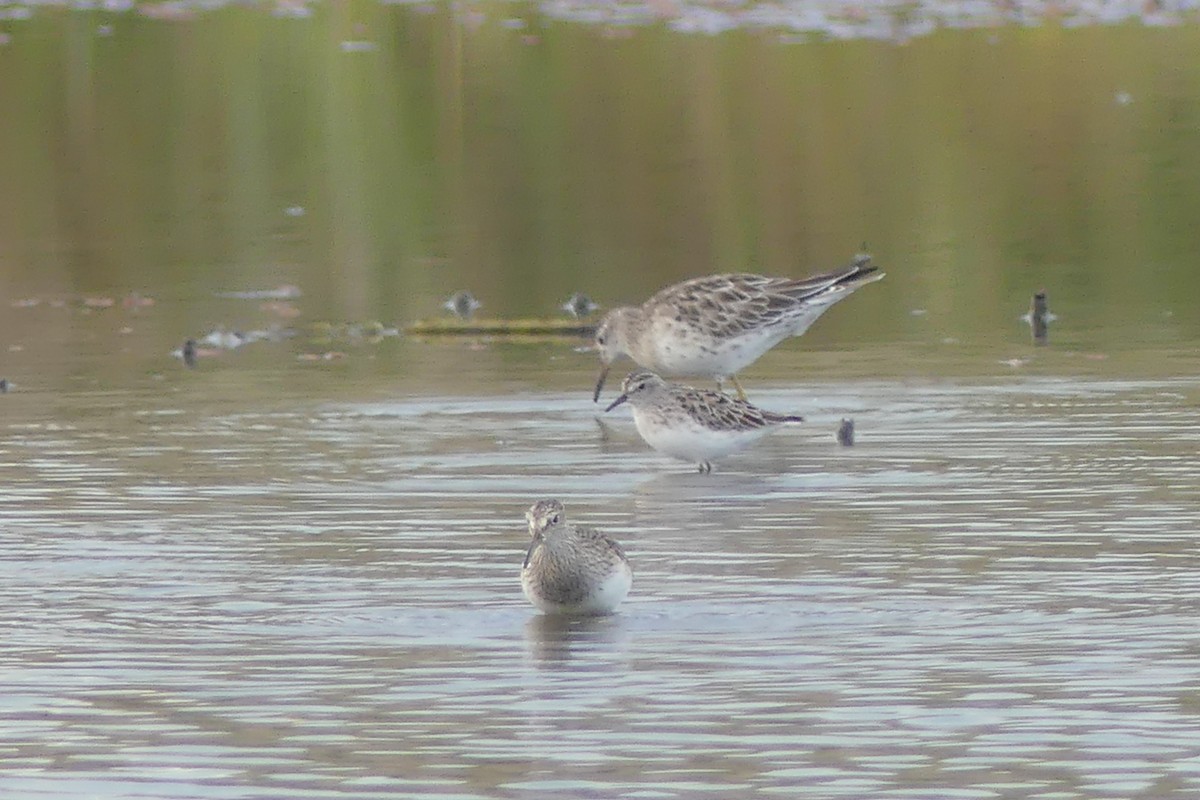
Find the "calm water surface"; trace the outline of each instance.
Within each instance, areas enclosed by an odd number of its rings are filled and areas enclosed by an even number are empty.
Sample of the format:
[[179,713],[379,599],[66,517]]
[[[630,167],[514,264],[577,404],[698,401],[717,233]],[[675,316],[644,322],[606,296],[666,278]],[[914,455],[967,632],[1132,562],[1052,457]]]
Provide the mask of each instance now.
[[[764,406],[805,412],[809,421],[723,463],[708,477],[646,450],[623,412],[602,418],[588,396],[595,358],[564,343],[513,346],[392,341],[353,356],[413,364],[446,361],[492,376],[453,394],[395,371],[387,379],[357,372],[351,357],[331,365],[292,361],[297,343],[262,343],[188,371],[164,358],[144,374],[101,373],[64,392],[20,385],[4,398],[0,570],[1,787],[6,797],[705,797],[751,796],[1010,798],[1193,797],[1200,791],[1198,572],[1200,378],[1116,378],[1115,361],[1023,344],[1019,333],[993,352],[946,352],[942,367],[987,373],[960,379],[877,380],[857,376],[897,357],[886,345],[837,354],[790,346],[766,358],[750,392]],[[572,517],[601,526],[624,542],[637,573],[631,598],[613,618],[562,623],[535,614],[518,589],[525,507],[548,494],[563,498]],[[840,449],[832,434],[841,415],[856,418],[859,444]],[[524,363],[517,376],[491,369],[498,357]],[[1017,368],[992,358],[1013,351],[1032,359]]]

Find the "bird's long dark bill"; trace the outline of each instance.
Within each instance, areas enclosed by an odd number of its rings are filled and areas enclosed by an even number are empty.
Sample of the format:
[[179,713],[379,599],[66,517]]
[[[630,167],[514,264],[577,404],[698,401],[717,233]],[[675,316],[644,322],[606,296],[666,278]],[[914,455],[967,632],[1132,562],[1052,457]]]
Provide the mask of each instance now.
[[605,412],[610,411],[626,402],[628,399],[628,394],[622,394],[613,401],[610,405],[605,408]]
[[593,402],[598,402],[600,394],[607,377],[610,367],[607,365],[603,365],[601,369],[595,388]]
[[541,536],[535,536],[532,540],[523,563],[523,569],[528,567],[533,553],[541,541]]

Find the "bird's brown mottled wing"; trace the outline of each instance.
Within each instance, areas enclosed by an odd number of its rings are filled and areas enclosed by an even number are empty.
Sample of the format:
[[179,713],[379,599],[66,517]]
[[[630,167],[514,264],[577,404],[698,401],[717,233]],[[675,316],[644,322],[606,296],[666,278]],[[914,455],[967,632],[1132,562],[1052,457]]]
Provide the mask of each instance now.
[[694,279],[666,288],[649,299],[645,306],[650,313],[663,313],[659,309],[665,307],[676,322],[701,330],[715,338],[731,338],[748,331],[758,330],[786,322],[812,299],[842,283],[855,283],[878,269],[869,265],[870,257],[860,256],[846,267],[802,279],[776,278],[746,273],[713,275]]
[[665,289],[650,299],[646,305],[648,310],[661,314],[664,306],[675,322],[700,330],[715,338],[728,338],[759,327],[780,316],[780,309],[795,302],[782,295],[772,298],[771,283],[779,280],[751,274],[729,274],[708,276],[687,281]]
[[607,543],[620,558],[625,559],[625,554],[620,544],[605,534],[593,527],[576,525],[575,528],[576,534],[582,539],[588,539],[600,541]]
[[734,431],[758,429],[767,425],[768,421],[761,410],[749,403],[715,391],[685,389],[681,388],[672,392],[674,400],[698,422],[713,430],[722,431]]

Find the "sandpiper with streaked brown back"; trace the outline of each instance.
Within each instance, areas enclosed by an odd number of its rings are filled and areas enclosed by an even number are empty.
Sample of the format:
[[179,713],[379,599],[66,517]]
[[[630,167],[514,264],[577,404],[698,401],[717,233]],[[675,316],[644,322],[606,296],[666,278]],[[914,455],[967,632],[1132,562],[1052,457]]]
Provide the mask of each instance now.
[[804,421],[801,416],[765,411],[748,402],[717,391],[705,390],[669,383],[656,374],[645,371],[634,371],[624,380],[621,395],[605,409],[609,411],[627,402],[632,407],[635,424],[642,438],[656,450],[670,456],[698,464],[700,472],[706,473],[712,470],[712,460],[744,449],[780,425]]
[[724,274],[692,279],[663,289],[640,306],[625,306],[612,309],[601,320],[594,338],[602,366],[593,397],[597,402],[612,362],[626,355],[645,368],[666,376],[687,375],[732,381],[742,399],[746,398],[735,375],[786,338],[802,335],[828,308],[862,286],[885,276],[863,254],[841,269],[801,279],[767,277],[751,274]]
[[596,529],[567,522],[563,505],[557,499],[545,499],[534,503],[526,514],[531,540],[521,572],[521,581],[524,594],[534,605],[547,614],[594,615],[611,613],[627,595],[632,583],[632,570],[622,549],[618,543]]

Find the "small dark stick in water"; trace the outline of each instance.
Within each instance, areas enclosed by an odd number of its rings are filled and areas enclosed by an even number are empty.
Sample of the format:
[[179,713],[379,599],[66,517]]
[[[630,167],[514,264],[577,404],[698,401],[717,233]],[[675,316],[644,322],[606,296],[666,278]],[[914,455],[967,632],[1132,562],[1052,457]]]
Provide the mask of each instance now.
[[1029,322],[1031,326],[1033,341],[1037,344],[1045,344],[1048,336],[1048,324],[1056,317],[1048,311],[1047,297],[1045,291],[1036,292],[1031,301],[1029,316]]
[[9,383],[7,379],[0,379],[0,394],[8,393],[9,389]]
[[182,350],[182,358],[186,367],[191,368],[195,368],[197,361],[197,346],[194,339],[189,339],[185,341]]
[[839,444],[845,447],[849,447],[854,445],[854,421],[850,418],[843,418],[836,433],[836,437]]

